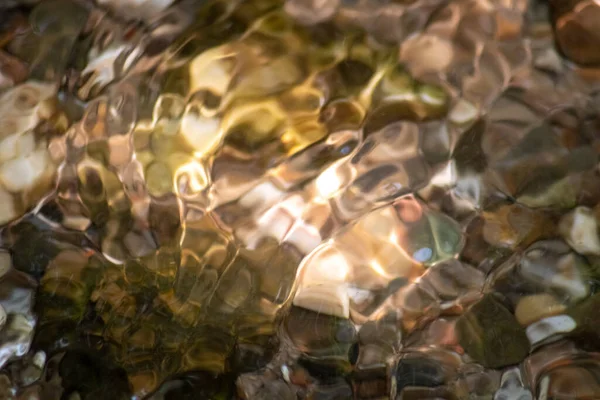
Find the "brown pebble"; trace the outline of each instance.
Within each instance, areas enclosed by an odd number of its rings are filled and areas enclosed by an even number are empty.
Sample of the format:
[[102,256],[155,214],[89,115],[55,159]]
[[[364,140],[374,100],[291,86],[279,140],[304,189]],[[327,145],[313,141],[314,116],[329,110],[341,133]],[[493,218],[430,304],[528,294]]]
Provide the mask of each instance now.
[[535,294],[521,298],[515,310],[515,316],[517,320],[521,325],[526,326],[543,318],[560,314],[567,308],[552,296],[548,294]]

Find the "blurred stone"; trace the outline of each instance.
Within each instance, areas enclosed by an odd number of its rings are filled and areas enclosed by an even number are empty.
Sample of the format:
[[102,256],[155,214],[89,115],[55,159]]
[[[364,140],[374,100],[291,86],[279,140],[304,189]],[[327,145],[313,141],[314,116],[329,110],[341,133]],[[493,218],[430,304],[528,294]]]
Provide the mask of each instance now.
[[[591,0],[550,1],[308,0],[189,1],[155,0],[50,0],[0,13],[0,229],[0,334],[1,394],[15,399],[228,399],[236,396],[245,399],[468,399],[597,398],[597,367],[598,213],[598,106],[592,21],[596,7]],[[548,5],[554,9],[555,43],[577,68],[556,56],[549,28]],[[523,362],[524,377],[516,368],[502,369]]]
[[171,378],[162,383],[158,389],[147,398],[151,400],[166,400],[175,399],[190,400],[198,398],[217,398],[221,396],[232,396],[233,382],[229,381],[227,377],[218,376],[200,371],[195,371]]
[[586,262],[570,250],[566,244],[560,241],[539,241],[528,248],[525,252],[519,266],[519,272],[525,279],[530,280],[544,289],[550,289],[556,292],[560,296],[570,302],[576,302],[586,297],[589,293],[589,284],[585,278],[585,274]]
[[400,346],[401,332],[393,323],[382,321],[369,321],[359,329],[359,345],[357,349],[358,354],[352,375],[352,385],[356,398],[363,399],[382,397],[388,394],[390,390],[390,386],[389,367],[397,350]]
[[449,119],[454,123],[460,125],[465,125],[473,122],[477,119],[479,112],[475,106],[469,102],[461,99],[449,112]]
[[266,335],[261,339],[253,338],[239,341],[234,350],[233,356],[230,362],[231,364],[231,368],[237,371],[249,372],[258,370],[265,367],[271,360],[278,347],[277,340],[270,335]]
[[422,280],[433,287],[441,301],[451,301],[456,300],[462,297],[468,297],[480,291],[486,281],[482,272],[468,265],[454,259],[439,263],[428,269],[422,276]]
[[[53,100],[57,92],[53,85],[35,80],[29,80],[2,93],[0,97],[0,113],[3,131],[0,146],[0,180],[2,184],[1,196],[4,205],[0,218],[0,222],[4,224],[22,216],[28,211],[40,200],[49,193],[59,159],[53,159],[47,148],[52,137],[62,132],[67,126],[62,126],[66,121],[62,120]],[[40,128],[46,124],[47,135],[43,138],[36,137],[34,132]],[[17,201],[15,196],[25,196]]]
[[401,393],[404,388],[409,386],[428,387],[435,387],[443,385],[446,377],[441,366],[440,366],[432,360],[422,359],[424,360],[414,359],[402,359],[397,366],[396,377],[397,390]]
[[300,307],[317,311],[326,314],[342,318],[349,318],[349,299],[345,285],[320,285],[300,290],[296,295],[294,299],[294,305]]
[[302,23],[311,25],[323,22],[333,16],[340,4],[340,0],[286,0],[285,11]]
[[411,204],[412,198],[407,198],[396,202],[395,209],[399,218],[403,223],[397,233],[402,241],[403,248],[415,261],[430,266],[438,262],[447,260],[459,253],[464,244],[462,233],[457,223],[445,215],[421,206],[418,202]]
[[19,372],[19,381],[20,385],[25,386],[29,386],[37,381],[41,378],[44,371],[45,366],[46,362],[46,356],[44,352],[40,351],[29,357],[24,360],[24,364]]
[[442,346],[456,351],[460,351],[460,346],[458,342],[456,327],[456,323],[457,319],[454,317],[450,318],[438,317],[425,326],[422,332],[415,331],[407,341],[409,343],[413,346]]
[[411,72],[416,76],[422,76],[428,73],[440,72],[446,70],[452,61],[454,51],[451,42],[443,38],[428,34],[421,34],[410,38],[403,42],[400,51],[400,61],[411,65]]
[[41,279],[44,274],[47,267],[51,261],[60,251],[59,240],[56,240],[50,232],[40,229],[32,224],[28,221],[14,227],[14,236],[11,250],[12,262],[14,269],[23,272],[37,280]]
[[12,267],[12,258],[9,252],[7,251],[1,251],[0,254],[0,278],[10,271]]
[[339,400],[351,398],[353,394],[352,389],[348,383],[345,380],[339,379],[333,382],[325,384],[320,384],[316,385],[311,389],[307,395],[307,399],[316,400]]
[[600,295],[595,294],[568,310],[568,314],[572,317],[576,324],[576,328],[573,333],[573,336],[575,340],[586,348],[594,349],[598,348],[598,339],[600,336],[600,332],[598,329],[598,323],[597,314],[595,310],[600,304]]
[[435,120],[446,116],[449,108],[449,95],[443,88],[430,84],[419,82],[399,65],[389,70],[379,83],[374,93],[374,109],[372,114],[367,117],[365,129],[368,134],[399,120],[405,119],[418,122]]
[[483,230],[483,234],[486,241],[492,245],[500,247],[507,247],[513,249],[522,246],[527,246],[552,231],[553,227],[550,218],[542,212],[535,210],[516,204],[510,205],[502,206],[492,212],[484,212],[483,214],[485,221]]
[[562,236],[572,248],[580,254],[591,255],[600,255],[600,238],[598,232],[598,224],[593,210],[586,207],[577,207],[576,209],[563,216],[560,222],[559,229]]
[[21,60],[6,53],[0,50],[0,89],[4,89],[17,84],[21,83],[27,79],[28,72],[26,67]]
[[518,303],[515,310],[515,316],[521,325],[526,326],[543,318],[555,315],[560,314],[566,310],[565,306],[552,296],[548,294],[537,294],[523,297]]
[[[519,203],[531,208],[553,207],[558,208],[571,208],[575,206],[580,193],[584,187],[582,179],[586,172],[593,170],[597,161],[597,154],[574,134],[583,121],[572,113],[574,99],[566,100],[555,95],[538,93],[534,89],[521,91],[514,88],[508,88],[494,103],[480,137],[481,150],[486,157],[486,180],[507,196],[514,198]],[[543,98],[547,108],[555,105],[561,108],[552,113],[545,112],[545,108],[536,106],[531,103],[533,98]],[[513,123],[520,126],[515,131]],[[565,141],[569,141],[570,146],[564,146]],[[512,129],[514,134],[506,135]]]
[[406,350],[401,353],[392,369],[392,384],[390,393],[393,398],[412,398],[418,393],[422,393],[423,398],[429,398],[424,394],[435,389],[441,389],[457,378],[457,370],[460,364],[460,360],[457,355],[450,352],[441,351],[432,349],[423,352],[411,350]]
[[487,369],[480,365],[471,363],[464,365],[461,369],[461,374],[453,386],[451,386],[453,394],[460,398],[463,397],[469,396],[475,399],[490,399],[499,388],[500,376],[499,371]]
[[395,293],[392,299],[394,305],[402,310],[402,320],[403,328],[409,331],[418,327],[419,324],[436,317],[440,314],[441,310],[440,300],[436,298],[436,295],[432,288],[426,285],[412,284]]
[[6,325],[0,333],[0,366],[4,366],[9,361],[16,357],[21,357],[28,353],[33,338],[35,322],[31,317],[27,317],[21,314],[12,314],[8,317]]
[[576,327],[576,323],[569,315],[556,315],[558,316],[549,317],[542,319],[528,326],[526,330],[527,335],[532,346],[538,345],[542,342],[559,334],[565,334],[573,331]]
[[598,365],[594,362],[581,362],[561,367],[553,368],[539,379],[538,393],[540,397],[555,398],[567,397],[579,399],[592,398],[597,398],[600,394],[600,384],[594,372],[598,370]]
[[492,295],[487,295],[473,306],[458,319],[456,326],[459,342],[469,356],[486,367],[497,368],[518,363],[524,359],[529,352],[529,342],[524,330],[509,310]]
[[348,320],[322,314],[297,307],[293,307],[290,311],[285,320],[285,326],[288,334],[292,342],[299,351],[318,357],[334,357],[343,360],[347,360],[349,349],[357,340],[357,336],[356,331],[352,323]]
[[554,9],[554,13],[553,18],[556,37],[556,41],[561,51],[572,61],[586,67],[592,67],[600,65],[600,57],[598,57],[594,50],[600,41],[600,35],[594,21],[600,16],[600,9],[597,3],[593,1],[585,1],[567,2],[563,5],[558,1],[555,0],[551,2]]
[[293,400],[294,396],[290,388],[284,383],[279,381],[274,381],[276,382],[271,382],[261,388],[258,392],[253,395],[252,399],[262,400],[266,400],[275,398],[285,400]]
[[11,400],[15,398],[14,395],[15,390],[12,383],[7,375],[3,374],[1,375],[0,376],[0,398],[4,400]]
[[32,58],[30,68],[31,75],[38,79],[59,80],[64,75],[68,56],[74,46],[77,36],[84,27],[87,20],[88,12],[84,6],[73,1],[65,0],[53,0],[41,2],[30,13],[31,32],[26,37],[37,50],[34,54],[27,54],[26,58]]
[[144,0],[140,1],[136,0],[133,1],[129,0],[122,1],[106,0],[97,0],[98,4],[112,9],[121,15],[127,16],[131,18],[142,18],[149,19],[155,17],[173,3],[173,0]]
[[343,252],[334,247],[320,247],[303,262],[301,285],[293,300],[294,305],[315,311],[343,318],[349,318],[350,302],[346,280],[350,270],[349,262]]
[[355,396],[361,399],[382,397],[388,394],[390,389],[389,386],[388,365],[392,357],[393,353],[389,347],[379,344],[363,344],[358,349],[359,353],[352,376],[352,385]]
[[529,390],[525,388],[520,372],[518,368],[514,368],[503,373],[501,380],[500,387],[494,395],[494,400],[533,400],[533,396]]

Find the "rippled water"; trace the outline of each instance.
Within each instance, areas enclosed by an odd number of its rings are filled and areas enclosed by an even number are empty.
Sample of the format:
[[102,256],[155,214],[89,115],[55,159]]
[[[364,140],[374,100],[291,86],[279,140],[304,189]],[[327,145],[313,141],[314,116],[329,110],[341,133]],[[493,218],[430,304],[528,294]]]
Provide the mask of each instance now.
[[600,400],[600,176],[598,154],[600,150],[600,3],[592,0],[95,0],[2,0],[0,8],[0,399],[34,400],[209,399],[285,400],[386,399]]

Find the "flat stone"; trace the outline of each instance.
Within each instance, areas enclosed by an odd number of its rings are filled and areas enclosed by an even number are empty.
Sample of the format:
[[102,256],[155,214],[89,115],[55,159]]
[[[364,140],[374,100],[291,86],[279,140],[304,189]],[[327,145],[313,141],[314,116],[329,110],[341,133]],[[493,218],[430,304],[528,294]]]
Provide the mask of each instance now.
[[553,336],[559,334],[572,332],[577,326],[574,319],[567,315],[556,315],[558,316],[547,317],[528,326],[526,332],[530,342],[532,345],[536,345]]
[[500,387],[494,395],[494,400],[533,400],[533,396],[530,390],[525,389],[519,368],[511,368],[502,375]]
[[395,373],[396,381],[396,385],[398,393],[402,392],[403,388],[412,386],[421,387],[435,387],[443,385],[446,379],[446,375],[439,362],[422,357],[423,358],[404,358],[399,361]]
[[498,368],[519,363],[529,354],[529,341],[525,332],[511,312],[502,304],[491,295],[487,295],[473,306],[458,319],[456,326],[459,342],[467,354],[477,362],[488,368]]
[[542,212],[538,210],[534,210],[519,204],[511,204],[502,206],[492,211],[483,213],[484,219],[483,235],[486,242],[494,246],[514,249],[523,245],[527,246],[553,229],[548,217]]
[[521,325],[526,326],[543,318],[559,314],[565,311],[567,308],[551,295],[543,293],[534,295],[526,296],[520,299],[515,310],[515,316]]
[[347,319],[350,313],[350,303],[348,293],[347,285],[343,284],[337,284],[333,283],[329,284],[313,285],[299,289],[293,301],[295,306],[321,313]]
[[585,278],[585,271],[586,261],[576,254],[563,242],[559,240],[537,241],[525,251],[519,266],[519,272],[522,277],[545,290],[550,290],[562,297],[570,303],[576,302],[588,296],[590,288],[589,283]]

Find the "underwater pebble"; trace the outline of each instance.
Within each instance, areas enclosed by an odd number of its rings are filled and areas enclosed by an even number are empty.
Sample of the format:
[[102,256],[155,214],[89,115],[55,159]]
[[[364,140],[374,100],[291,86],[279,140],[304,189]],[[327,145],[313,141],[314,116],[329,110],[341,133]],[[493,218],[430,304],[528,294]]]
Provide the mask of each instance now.
[[521,325],[526,326],[545,317],[559,314],[565,311],[566,307],[550,294],[538,294],[534,295],[526,296],[519,300],[515,310],[515,316]]
[[556,316],[545,318],[528,326],[526,330],[527,336],[531,344],[535,345],[554,335],[561,333],[568,333],[574,330],[577,326],[577,325],[574,319],[567,315],[559,315]]
[[580,254],[591,255],[600,255],[600,238],[598,232],[598,223],[592,210],[586,207],[578,207],[562,217],[559,226],[559,230],[562,236],[572,248]]

